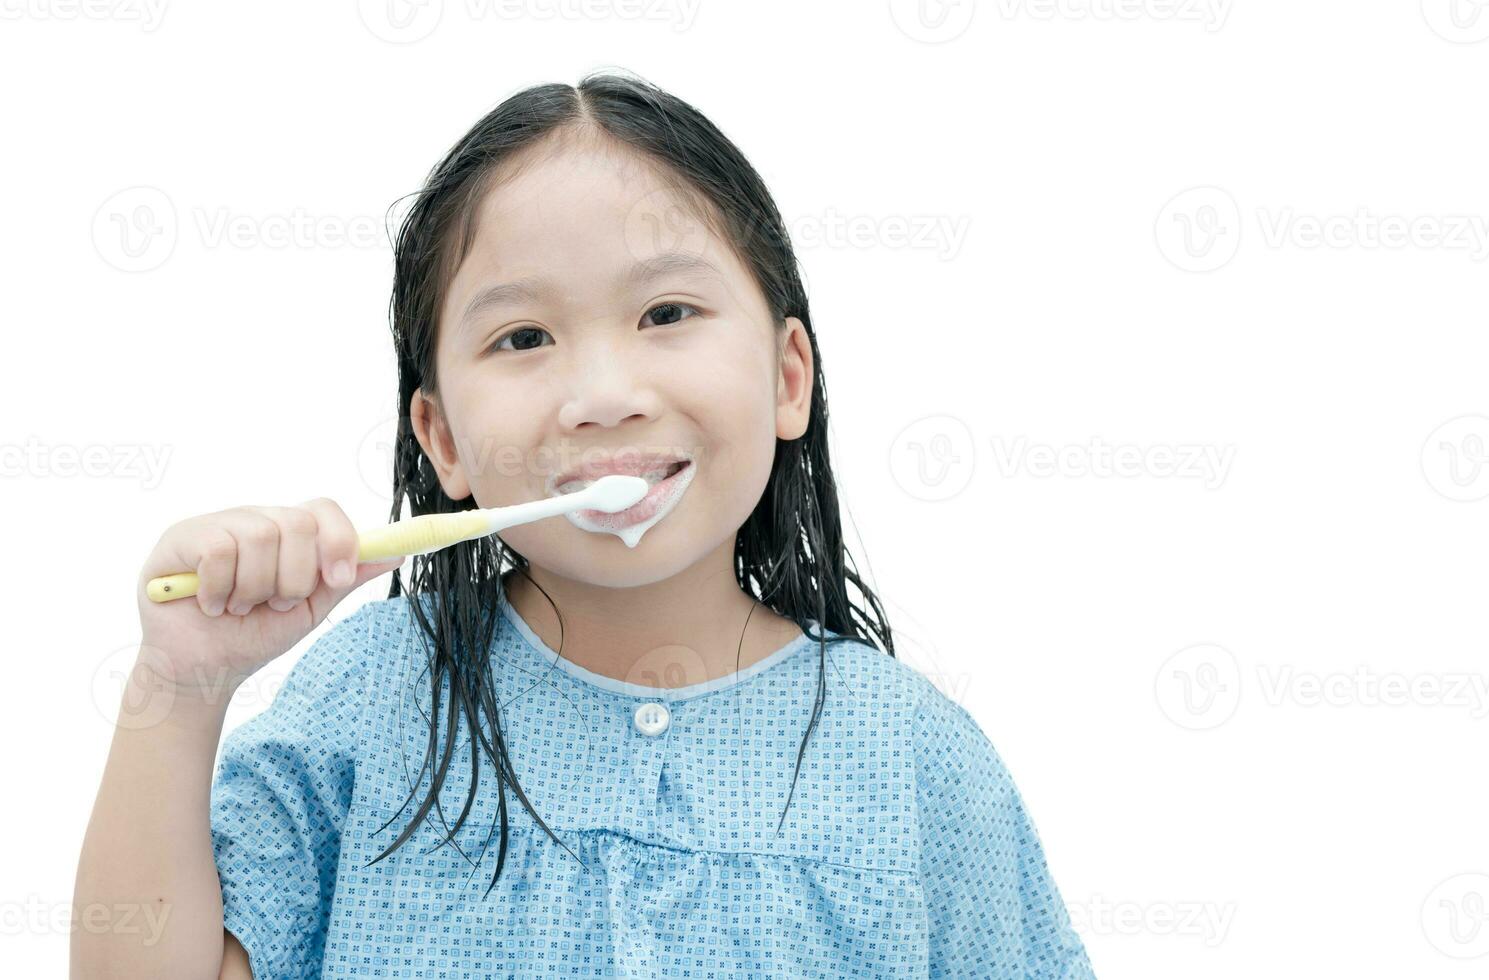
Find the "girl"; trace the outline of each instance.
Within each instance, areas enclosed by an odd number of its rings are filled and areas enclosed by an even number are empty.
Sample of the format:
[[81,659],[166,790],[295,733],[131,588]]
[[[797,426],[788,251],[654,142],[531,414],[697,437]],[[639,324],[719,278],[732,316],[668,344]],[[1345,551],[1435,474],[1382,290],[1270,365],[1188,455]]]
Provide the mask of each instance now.
[[[623,515],[578,514],[538,521],[414,559],[406,584],[395,570],[388,599],[366,604],[312,643],[269,708],[228,735],[209,800],[210,856],[221,891],[220,946],[206,946],[216,893],[172,940],[231,975],[269,978],[325,976],[1092,977],[1091,969],[1049,873],[1035,829],[999,756],[970,715],[898,659],[879,600],[848,563],[828,455],[824,376],[797,264],[775,203],[741,152],[692,106],[634,77],[601,74],[521,91],[477,123],[434,169],[399,229],[391,314],[400,381],[393,516],[493,507],[545,497],[614,471],[646,475],[659,489]],[[343,596],[389,564],[332,574],[337,559],[356,560],[355,530],[337,506],[321,499],[293,509],[241,508],[171,529],[140,577],[196,566],[203,579],[198,605],[148,609],[147,642],[189,719],[198,708],[179,680],[191,659],[163,617],[190,616],[197,641],[221,619],[251,621],[262,641],[194,655],[239,679],[291,646]],[[201,822],[173,847],[202,862]],[[238,546],[214,551],[200,542],[224,529]],[[156,878],[180,902],[192,893]]]

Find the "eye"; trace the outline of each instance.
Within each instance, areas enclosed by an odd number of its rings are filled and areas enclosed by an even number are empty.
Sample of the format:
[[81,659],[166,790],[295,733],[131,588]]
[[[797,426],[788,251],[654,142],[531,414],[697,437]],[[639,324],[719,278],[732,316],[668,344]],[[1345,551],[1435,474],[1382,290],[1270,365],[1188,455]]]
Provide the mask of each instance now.
[[681,321],[684,318],[679,311],[688,311],[696,316],[699,311],[687,304],[672,302],[667,302],[655,306],[647,311],[648,315],[660,311],[664,311],[662,315],[667,322],[659,325],[671,325]]
[[[518,328],[506,334],[488,348],[488,353],[493,352],[501,348],[509,340],[513,340],[515,345],[520,337],[525,342],[533,341],[535,335],[544,335],[548,333],[540,328],[528,326]],[[515,346],[511,349],[519,352],[532,349],[541,344],[531,344],[533,345]]]
[[[531,326],[524,326],[511,331],[492,343],[487,349],[488,354],[504,349],[519,352],[535,349],[543,345],[538,339],[543,336],[551,337],[545,329]],[[690,305],[676,302],[669,302],[655,305],[647,311],[647,315],[658,314],[663,322],[654,324],[660,326],[673,325],[685,319],[687,315],[698,315],[700,311]],[[514,346],[505,347],[509,340]]]

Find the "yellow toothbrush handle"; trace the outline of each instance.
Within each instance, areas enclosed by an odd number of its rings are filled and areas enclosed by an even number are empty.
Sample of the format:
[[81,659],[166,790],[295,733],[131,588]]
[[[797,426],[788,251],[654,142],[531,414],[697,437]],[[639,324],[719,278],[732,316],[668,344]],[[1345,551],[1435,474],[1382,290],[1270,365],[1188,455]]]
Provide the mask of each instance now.
[[486,533],[490,523],[489,518],[477,511],[454,512],[456,513],[422,515],[361,532],[359,536],[359,563],[428,552]]
[[151,579],[147,585],[147,594],[154,602],[162,602],[196,595],[199,584],[198,574],[193,571],[172,574]]
[[[489,532],[490,520],[478,510],[444,514],[421,515],[359,533],[359,563],[410,555],[421,554],[451,545]],[[199,576],[194,570],[151,578],[146,587],[148,597],[155,602],[163,602],[197,595]]]

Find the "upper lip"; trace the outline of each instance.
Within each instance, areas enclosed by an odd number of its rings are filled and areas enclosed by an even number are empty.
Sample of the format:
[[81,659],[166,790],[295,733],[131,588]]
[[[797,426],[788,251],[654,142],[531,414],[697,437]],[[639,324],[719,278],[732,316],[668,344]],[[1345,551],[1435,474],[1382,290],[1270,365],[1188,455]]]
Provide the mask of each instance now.
[[686,453],[644,453],[629,451],[601,455],[598,451],[591,451],[585,454],[588,458],[579,466],[549,479],[547,489],[550,495],[566,484],[577,480],[592,481],[608,475],[617,474],[637,476],[663,468],[678,462],[691,461],[692,457]]

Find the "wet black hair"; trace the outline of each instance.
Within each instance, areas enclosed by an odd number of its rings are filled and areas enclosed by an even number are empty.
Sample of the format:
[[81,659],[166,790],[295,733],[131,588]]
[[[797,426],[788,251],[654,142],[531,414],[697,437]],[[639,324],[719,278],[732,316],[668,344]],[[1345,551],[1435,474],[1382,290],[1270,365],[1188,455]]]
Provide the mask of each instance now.
[[[415,435],[409,413],[416,389],[438,398],[435,356],[439,312],[451,281],[473,240],[478,203],[503,177],[536,159],[521,152],[544,142],[560,150],[568,139],[590,137],[639,155],[731,246],[756,279],[780,340],[788,316],[801,320],[812,347],[814,376],[809,422],[802,437],[777,441],[769,481],[753,512],[737,533],[733,562],[739,587],[760,604],[795,623],[818,647],[818,689],[777,833],[792,799],[804,752],[824,704],[828,643],[860,641],[895,656],[890,628],[878,598],[859,575],[844,545],[828,444],[828,411],[822,364],[796,259],[779,211],[759,175],[733,143],[693,106],[627,71],[605,70],[586,75],[577,87],[560,83],[529,86],[504,100],[474,125],[434,167],[401,221],[396,241],[390,316],[399,380],[391,520],[400,520],[405,496],[413,516],[473,509],[475,499],[450,500]],[[429,747],[409,797],[382,829],[408,808],[426,771],[432,771],[430,791],[399,837],[370,863],[383,859],[408,840],[433,807],[445,824],[439,795],[453,755],[459,723],[463,718],[483,751],[472,751],[468,798],[445,840],[470,859],[453,839],[475,804],[483,754],[497,772],[500,849],[488,894],[501,875],[508,848],[507,786],[555,841],[566,847],[536,812],[517,781],[503,736],[490,656],[507,574],[520,574],[553,601],[527,573],[528,562],[494,534],[413,558],[406,588],[400,570],[393,573],[389,599],[407,593],[428,657],[431,701]],[[440,747],[441,690],[448,682],[447,738]],[[847,589],[850,582],[863,599],[855,606]],[[838,636],[809,633],[812,622]]]

